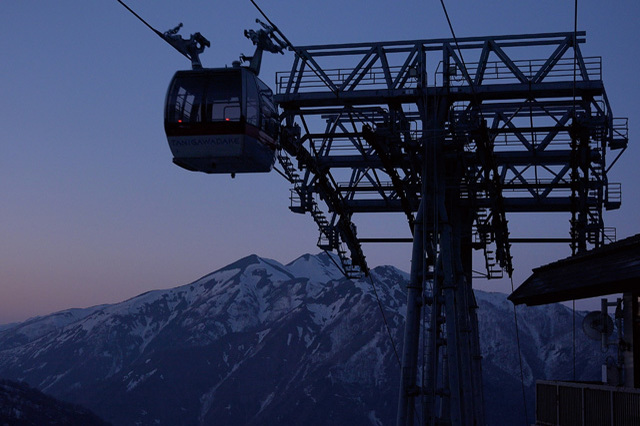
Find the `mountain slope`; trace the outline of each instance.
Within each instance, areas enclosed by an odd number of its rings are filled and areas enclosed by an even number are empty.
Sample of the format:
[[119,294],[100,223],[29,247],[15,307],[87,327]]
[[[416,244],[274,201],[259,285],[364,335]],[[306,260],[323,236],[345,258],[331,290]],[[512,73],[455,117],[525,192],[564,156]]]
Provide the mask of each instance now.
[[[408,275],[390,266],[373,269],[372,280],[352,281],[344,279],[328,254],[313,256],[307,254],[286,265],[253,255],[240,260],[192,283],[172,289],[152,291],[123,302],[74,312],[75,317],[53,314],[0,330],[0,377],[21,380],[59,398],[86,406],[114,424],[222,425],[253,424],[394,424],[400,369],[375,296],[376,291],[400,354]],[[521,390],[512,306],[503,295],[478,292],[488,418],[494,424],[506,424],[522,412],[521,392],[503,393],[504,389]],[[570,327],[559,327],[571,314],[567,308],[558,305],[521,311],[521,338],[526,384],[530,393],[535,378],[550,378],[568,367],[570,359],[566,352],[571,350]],[[599,370],[600,360],[583,357],[579,360],[580,374],[586,378]],[[578,343],[589,353],[588,343],[581,339]],[[512,405],[512,410],[504,410],[505,401]]]
[[0,380],[0,424],[16,426],[43,425],[96,426],[107,426],[108,424],[84,408],[56,400],[23,383],[12,382],[7,380]]

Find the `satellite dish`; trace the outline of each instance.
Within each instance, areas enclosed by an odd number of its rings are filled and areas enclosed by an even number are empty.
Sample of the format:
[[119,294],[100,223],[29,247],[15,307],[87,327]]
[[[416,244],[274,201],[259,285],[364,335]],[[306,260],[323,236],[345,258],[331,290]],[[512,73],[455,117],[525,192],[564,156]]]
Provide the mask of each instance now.
[[599,311],[594,311],[587,314],[583,319],[582,326],[584,332],[590,339],[597,340],[601,340],[603,333],[607,338],[612,335],[614,328],[614,324],[610,316]]

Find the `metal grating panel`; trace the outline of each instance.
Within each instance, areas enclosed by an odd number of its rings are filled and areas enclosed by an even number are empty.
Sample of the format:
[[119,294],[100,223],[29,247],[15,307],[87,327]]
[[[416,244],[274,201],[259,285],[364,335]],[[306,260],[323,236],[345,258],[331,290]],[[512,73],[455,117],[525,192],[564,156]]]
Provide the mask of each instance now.
[[582,426],[582,416],[583,412],[582,397],[582,393],[581,389],[572,387],[560,386],[558,390],[559,416],[559,426]]
[[640,393],[630,393],[621,391],[619,392],[613,392],[614,426],[635,426],[640,424]]
[[586,388],[584,389],[585,411],[585,426],[600,426],[611,425],[611,391]]
[[536,386],[536,425],[541,426],[635,426],[640,425],[640,389],[615,387],[590,383],[559,382],[553,381],[537,381]]
[[538,382],[536,385],[536,413],[537,425],[557,425],[557,386],[549,384],[545,384]]

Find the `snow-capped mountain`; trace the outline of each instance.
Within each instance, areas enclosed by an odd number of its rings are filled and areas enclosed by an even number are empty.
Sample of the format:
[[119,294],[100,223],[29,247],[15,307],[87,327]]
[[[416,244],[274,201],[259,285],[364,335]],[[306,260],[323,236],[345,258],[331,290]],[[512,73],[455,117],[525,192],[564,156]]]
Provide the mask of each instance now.
[[[55,397],[86,406],[114,425],[142,424],[193,425],[287,424],[324,425],[330,424],[379,425],[394,424],[400,372],[395,352],[400,351],[408,274],[389,266],[374,268],[371,280],[350,281],[344,278],[330,255],[304,255],[287,265],[253,255],[227,266],[192,283],[172,289],[152,291],[118,304],[59,312],[0,329],[0,377],[23,381]],[[506,424],[513,419],[522,422],[522,399],[520,389],[520,374],[512,306],[504,295],[478,292],[479,310],[488,419],[493,424]],[[568,378],[572,367],[571,312],[561,305],[520,310],[520,339],[528,393],[536,378]],[[596,379],[602,359],[593,358],[591,345],[580,334],[578,343],[581,353],[578,364],[579,378]],[[394,349],[381,314],[381,306],[395,343]]]

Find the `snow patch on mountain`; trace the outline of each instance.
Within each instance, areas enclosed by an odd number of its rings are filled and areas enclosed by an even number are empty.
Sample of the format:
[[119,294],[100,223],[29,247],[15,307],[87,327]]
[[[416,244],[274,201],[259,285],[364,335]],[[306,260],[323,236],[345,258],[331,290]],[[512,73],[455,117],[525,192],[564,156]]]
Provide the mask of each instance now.
[[[327,253],[314,256],[304,255],[285,266],[275,261],[250,255],[186,285],[171,289],[150,291],[120,303],[57,313],[0,329],[0,375],[28,381],[68,400],[84,401],[116,424],[146,424],[153,419],[161,419],[163,424],[319,424],[335,423],[326,417],[334,407],[350,413],[364,424],[393,423],[396,393],[400,376],[395,351],[401,351],[408,274],[388,265],[374,268],[369,276],[355,281],[347,280]],[[571,344],[571,311],[560,305],[517,310],[525,384],[530,387],[535,379],[556,378],[566,369]],[[516,345],[513,307],[504,294],[476,292],[482,348],[488,384],[493,376],[508,384],[520,384],[519,353]],[[579,355],[580,371],[591,371],[600,361]],[[578,340],[578,354],[591,354],[589,345]]]
[[332,280],[339,280],[344,279],[344,275],[336,265],[340,265],[340,260],[336,254],[324,252],[317,255],[306,254],[300,257],[286,265],[287,268],[294,276],[306,278],[313,282],[320,283],[325,283]]
[[6,348],[34,341],[48,334],[59,330],[70,324],[73,324],[103,309],[110,305],[100,305],[82,309],[75,308],[58,312],[48,315],[31,318],[21,323],[16,323],[8,324],[0,328],[0,347]]
[[338,316],[341,307],[345,301],[343,299],[339,299],[336,301],[328,305],[323,304],[319,303],[312,303],[306,304],[306,308],[311,312],[314,323],[321,326],[325,326]]
[[126,387],[126,392],[130,392],[136,387],[140,384],[142,383],[152,376],[157,372],[157,369],[153,369],[153,370],[149,372],[136,377],[134,377],[129,380],[129,376],[125,376],[125,379],[129,381]]

